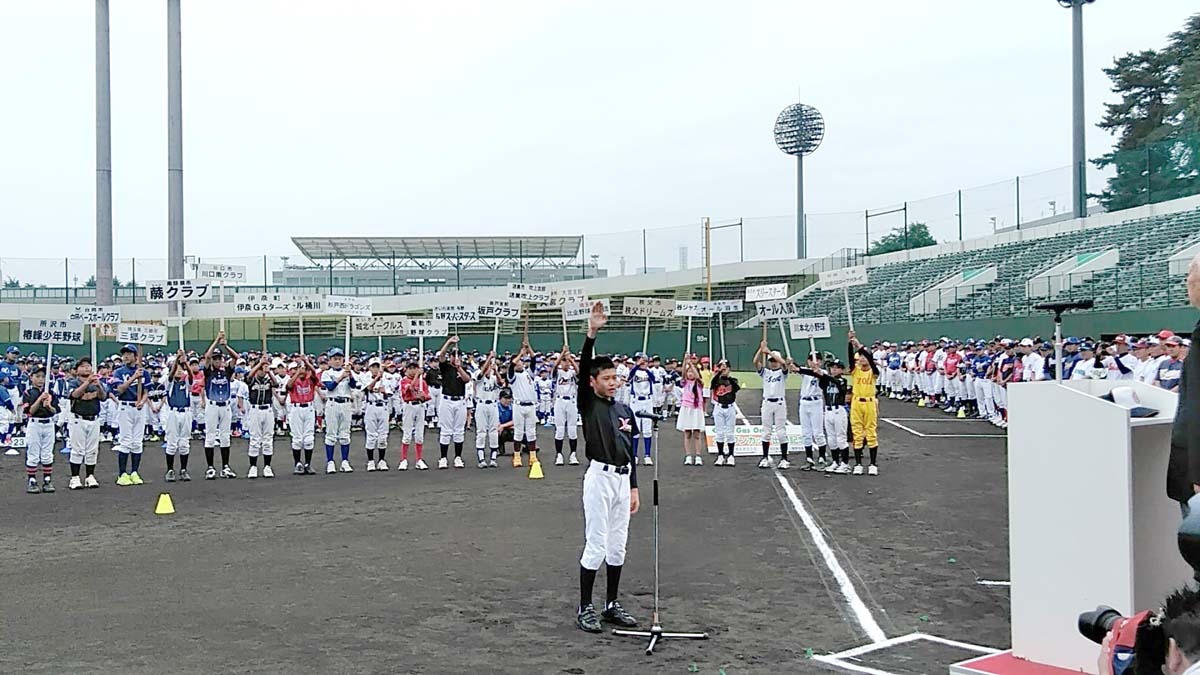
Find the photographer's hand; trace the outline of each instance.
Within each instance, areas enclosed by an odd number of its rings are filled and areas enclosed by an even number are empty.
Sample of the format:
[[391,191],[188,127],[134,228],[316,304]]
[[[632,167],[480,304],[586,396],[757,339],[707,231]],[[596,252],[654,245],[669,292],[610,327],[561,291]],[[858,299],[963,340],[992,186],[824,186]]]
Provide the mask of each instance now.
[[1098,675],[1114,675],[1113,664],[1113,652],[1112,647],[1113,633],[1110,631],[1102,641],[1100,653],[1097,664],[1097,671]]

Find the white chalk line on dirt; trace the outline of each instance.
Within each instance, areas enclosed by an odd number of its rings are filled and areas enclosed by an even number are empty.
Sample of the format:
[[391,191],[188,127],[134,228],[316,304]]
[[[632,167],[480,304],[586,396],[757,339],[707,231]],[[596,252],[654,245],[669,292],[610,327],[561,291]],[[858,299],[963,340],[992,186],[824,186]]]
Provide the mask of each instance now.
[[[893,418],[881,418],[882,420],[915,436],[923,438],[1008,438],[1003,434],[928,434],[917,431],[901,423]],[[908,421],[939,421],[937,420],[915,420],[904,418],[899,418]]]
[[822,532],[799,498],[789,481],[776,470],[775,475],[785,494],[810,535],[814,544],[820,552],[822,559],[837,583],[844,598],[861,629],[874,644],[887,640],[886,635],[860,596]]
[[888,639],[828,655],[815,655],[812,659],[839,668],[868,675],[897,675],[890,672],[850,662],[845,659],[853,659],[872,652],[920,640],[928,641],[982,654],[989,655],[999,653],[998,649],[948,639],[924,633],[918,632]]

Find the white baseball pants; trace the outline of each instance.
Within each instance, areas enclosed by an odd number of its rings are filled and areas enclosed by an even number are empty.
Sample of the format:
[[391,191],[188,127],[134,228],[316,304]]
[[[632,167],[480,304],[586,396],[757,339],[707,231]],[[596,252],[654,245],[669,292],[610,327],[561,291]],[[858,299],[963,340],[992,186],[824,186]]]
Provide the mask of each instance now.
[[137,408],[135,404],[122,402],[119,403],[118,418],[119,433],[118,442],[118,452],[134,454],[141,454],[145,432],[143,411]]
[[476,449],[497,449],[499,445],[499,435],[498,431],[499,417],[498,404],[494,401],[490,403],[481,401],[477,404],[475,413],[476,435]]
[[206,422],[204,447],[209,448],[218,446],[224,448],[230,447],[231,412],[230,408],[231,402],[220,404],[209,400],[204,410]]
[[390,399],[378,404],[371,402],[366,403],[364,414],[364,429],[366,438],[365,449],[386,449],[387,445],[389,414],[391,403]]
[[293,404],[289,406],[288,415],[288,426],[292,441],[292,450],[312,450],[315,442],[315,408],[311,404]]
[[828,448],[836,450],[848,449],[849,445],[847,436],[848,420],[847,410],[842,406],[824,410],[824,431]]
[[326,446],[335,445],[350,445],[351,402],[336,402],[330,399],[325,406],[325,442]]
[[406,444],[419,443],[424,444],[424,403],[403,403],[403,409],[401,419],[402,443]]
[[565,437],[574,440],[578,438],[578,423],[579,415],[576,401],[572,398],[557,397],[554,403],[554,412],[555,440],[561,440]]
[[818,447],[826,445],[826,438],[824,422],[824,402],[820,399],[815,400],[801,400],[799,406],[802,442],[805,447]]
[[262,406],[250,405],[244,418],[245,431],[249,433],[248,457],[255,458],[260,455],[271,456],[273,452],[274,413],[270,404]]
[[773,435],[779,444],[788,442],[785,400],[781,398],[775,401],[763,400],[761,408],[762,441],[769,442]]
[[714,436],[716,442],[729,443],[735,443],[735,432],[734,430],[736,419],[735,409],[733,403],[726,406],[718,403],[714,405],[713,413],[714,425]]
[[525,405],[519,402],[514,404],[513,410],[514,434],[514,440],[519,443],[526,441],[532,442],[536,441],[536,427],[537,421],[535,405]]
[[603,562],[615,566],[623,565],[625,558],[630,512],[630,489],[629,474],[617,474],[612,467],[592,460],[584,476],[582,497],[585,519],[585,546],[579,562],[583,568],[597,570]]
[[452,442],[457,443],[463,443],[465,435],[466,405],[464,400],[453,400],[442,395],[440,408],[438,409],[439,441],[441,445],[448,445]]
[[50,466],[53,462],[55,439],[55,427],[52,418],[43,418],[29,417],[26,433],[26,467],[35,468],[41,465]]
[[70,445],[71,451],[68,462],[75,464],[85,464],[91,466],[96,465],[98,456],[100,422],[96,420],[88,420],[76,417],[71,421],[70,434]]
[[175,410],[168,407],[162,411],[164,421],[166,446],[164,450],[166,455],[176,455],[185,456],[190,454],[192,415],[190,407],[183,410]]

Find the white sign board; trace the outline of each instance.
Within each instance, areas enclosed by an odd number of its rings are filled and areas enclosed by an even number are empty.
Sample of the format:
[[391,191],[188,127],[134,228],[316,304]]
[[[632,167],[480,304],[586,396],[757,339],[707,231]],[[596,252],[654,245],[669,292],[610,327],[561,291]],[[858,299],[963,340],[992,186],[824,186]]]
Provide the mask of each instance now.
[[545,304],[550,302],[551,298],[551,292],[548,286],[544,285],[517,283],[507,283],[508,298],[510,299],[539,304]]
[[675,301],[668,299],[647,298],[639,297],[625,297],[623,305],[623,315],[650,318],[668,318],[673,315],[675,308]]
[[80,321],[87,324],[119,323],[121,319],[121,310],[120,306],[73,306],[67,314],[68,321]]
[[711,303],[704,301],[687,301],[677,300],[675,303],[674,315],[681,317],[708,317],[712,316],[714,312]]
[[438,320],[442,320],[452,324],[469,324],[478,323],[480,318],[479,312],[479,308],[475,306],[455,305],[450,305],[446,306],[435,306],[432,311],[432,317]]
[[371,316],[373,311],[373,303],[371,298],[361,298],[349,296],[331,295],[324,295],[324,312],[328,314],[364,317]]
[[827,317],[813,317],[809,318],[792,318],[789,322],[790,337],[794,339],[819,338],[827,338],[831,337],[830,325]]
[[85,324],[81,321],[74,321],[55,319],[21,319],[19,326],[20,334],[17,341],[26,343],[82,345],[84,341],[84,332]]
[[556,288],[551,291],[551,297],[549,303],[554,306],[564,306],[573,302],[580,302],[586,299],[587,295],[584,289],[580,287],[574,287],[572,288]]
[[448,335],[449,329],[448,322],[434,319],[408,319],[407,334],[410,337],[443,337]]
[[521,312],[519,302],[507,300],[489,300],[478,306],[478,318],[513,319],[519,319]]
[[597,300],[586,300],[570,303],[563,306],[564,316],[567,321],[580,320],[585,320],[589,318],[593,307],[596,302],[602,303],[604,314],[607,316],[611,314],[610,300],[606,298]]
[[[761,438],[763,431],[763,427],[758,425],[735,425],[734,430],[734,456],[761,456]],[[787,440],[793,447],[803,447],[802,426],[797,424],[786,424]],[[708,450],[710,454],[716,454],[715,435],[715,427],[706,425],[705,432]],[[779,454],[779,444],[773,443],[770,450],[770,454]]]
[[796,301],[780,300],[774,301],[762,302],[756,303],[756,310],[758,318],[762,320],[780,319],[797,317],[800,311]]
[[352,331],[355,336],[362,337],[402,337],[407,335],[409,317],[402,315],[378,315],[367,317],[353,317],[352,322]]
[[837,269],[819,273],[819,283],[821,290],[829,291],[868,284],[867,266],[856,266]]
[[715,300],[711,302],[713,312],[717,314],[726,313],[735,313],[743,311],[744,307],[742,299],[732,299],[730,300]]
[[146,286],[147,302],[155,303],[162,302],[194,302],[209,299],[212,295],[212,287],[210,283],[197,280],[184,279],[149,281]]
[[788,294],[788,285],[786,283],[782,284],[765,285],[746,287],[745,302],[759,302],[782,299],[786,298]]
[[166,346],[168,342],[168,330],[165,326],[142,324],[132,324],[120,323],[117,328],[116,342],[151,345],[156,346]]
[[198,263],[193,265],[195,279],[210,280],[221,282],[242,283],[246,281],[247,271],[246,266],[238,265],[227,265]]
[[234,293],[234,313],[241,315],[266,315],[275,316],[295,314],[298,310],[296,306],[296,296],[289,293],[239,293]]

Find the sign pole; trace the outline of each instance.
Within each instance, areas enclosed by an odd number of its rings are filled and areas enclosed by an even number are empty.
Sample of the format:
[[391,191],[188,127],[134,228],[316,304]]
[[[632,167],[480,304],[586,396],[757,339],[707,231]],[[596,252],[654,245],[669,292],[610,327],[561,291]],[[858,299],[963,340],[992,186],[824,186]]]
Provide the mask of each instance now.
[[345,318],[345,339],[344,352],[349,359],[351,338],[351,318],[348,314]]
[[707,334],[707,355],[710,361],[710,368],[712,365],[712,359],[713,355],[712,340],[713,335],[712,332],[712,325],[711,314],[708,319]]
[[421,364],[422,368],[424,367],[425,359],[424,340],[424,336],[420,335],[418,338],[418,363]]
[[298,315],[299,344],[299,348],[301,356],[306,355],[304,333],[303,313],[301,311]]
[[97,357],[97,348],[98,328],[96,324],[92,324],[90,335],[91,336],[90,353],[92,363],[95,364]]
[[[225,312],[221,310],[221,314],[219,319],[220,331],[225,333],[226,327]],[[220,302],[223,306],[224,300],[224,293],[225,289],[224,280],[222,279],[219,284]]]
[[495,319],[493,335],[492,348],[491,352],[495,353],[497,349],[499,328],[500,320],[498,316]]
[[565,304],[562,308],[562,327],[563,331],[564,345],[569,346],[569,342],[567,326],[566,317],[566,309]]
[[647,351],[648,343],[648,337],[650,321],[650,317],[646,317],[644,327],[642,352],[644,353]]
[[850,330],[854,331],[854,327],[847,287],[843,287],[843,293],[846,307],[848,324]]
[[720,313],[718,323],[721,351],[721,356],[722,360],[726,360],[726,346],[724,326],[724,320],[723,313]]
[[185,350],[184,335],[184,325],[183,302],[178,300],[177,305],[178,335],[179,350]]
[[266,317],[265,314],[260,316],[260,328],[261,348],[261,352],[264,356],[267,351],[266,324]]
[[787,358],[791,359],[792,355],[790,349],[790,344],[787,333],[784,328],[782,319],[778,319],[778,325],[782,340],[784,345]]
[[383,354],[383,350],[382,335],[379,335],[378,338],[377,353],[378,357],[382,359]]
[[45,366],[47,377],[46,383],[43,390],[47,390],[49,386],[49,378],[52,367],[52,344],[48,343],[47,348],[46,362]]
[[692,338],[693,322],[693,317],[689,316],[688,318],[687,333],[685,348],[684,353],[685,356],[691,353]]
[[815,339],[811,337],[809,338],[810,348],[810,356],[816,353],[817,351],[815,345]]

